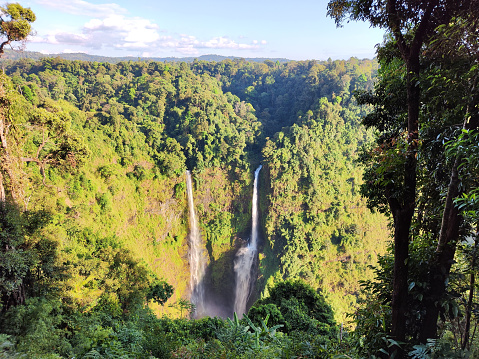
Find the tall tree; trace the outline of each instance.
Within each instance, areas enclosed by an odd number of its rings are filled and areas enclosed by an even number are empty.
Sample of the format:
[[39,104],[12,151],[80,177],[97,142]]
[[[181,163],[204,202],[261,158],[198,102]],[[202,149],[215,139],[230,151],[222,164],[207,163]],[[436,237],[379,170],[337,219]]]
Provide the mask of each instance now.
[[[408,268],[409,246],[411,235],[411,225],[416,206],[417,192],[417,169],[418,163],[417,156],[419,145],[421,96],[420,77],[422,71],[421,58],[425,45],[430,43],[434,35],[436,40],[441,41],[436,30],[439,26],[449,24],[453,18],[463,15],[475,4],[474,0],[455,1],[451,0],[426,0],[422,1],[408,0],[353,0],[349,1],[339,0],[331,0],[328,5],[328,15],[334,18],[338,26],[346,19],[368,21],[372,26],[384,28],[390,39],[388,45],[382,55],[386,62],[390,62],[395,57],[395,51],[405,64],[406,74],[405,78],[407,115],[406,131],[407,135],[407,144],[402,171],[401,196],[397,195],[399,191],[391,191],[385,193],[394,224],[394,263],[392,305],[392,321],[391,336],[398,341],[406,341],[406,321],[408,286]],[[397,349],[394,345],[392,351]]]
[[5,7],[0,7],[0,35],[2,38],[0,45],[0,58],[4,51],[4,47],[7,45],[11,45],[12,42],[19,42],[24,43],[29,35],[32,33],[31,23],[35,21],[36,17],[33,11],[29,8],[25,8],[17,3],[10,3],[5,5]]
[[[451,157],[452,167],[443,208],[440,229],[437,244],[429,271],[429,284],[425,299],[425,313],[420,332],[420,340],[425,343],[428,338],[435,338],[437,334],[437,323],[440,310],[440,303],[446,291],[446,286],[456,250],[456,245],[461,233],[467,235],[475,230],[464,224],[460,209],[454,203],[457,198],[471,191],[476,184],[470,182],[477,171],[477,165],[467,155],[470,147],[475,147],[474,140],[476,136],[475,130],[479,129],[479,92],[477,88],[479,81],[479,75],[477,71],[477,60],[479,53],[478,39],[479,35],[479,20],[477,16],[479,4],[471,2],[471,11],[463,13],[446,25],[439,27],[430,45],[425,53],[429,64],[440,70],[436,76],[431,76],[444,90],[437,92],[442,100],[436,102],[443,104],[435,109],[437,118],[451,111],[451,107],[455,109],[457,122],[462,120],[462,132],[458,139],[450,143],[448,152]],[[439,83],[445,79],[446,83]],[[445,101],[450,104],[444,106]]]

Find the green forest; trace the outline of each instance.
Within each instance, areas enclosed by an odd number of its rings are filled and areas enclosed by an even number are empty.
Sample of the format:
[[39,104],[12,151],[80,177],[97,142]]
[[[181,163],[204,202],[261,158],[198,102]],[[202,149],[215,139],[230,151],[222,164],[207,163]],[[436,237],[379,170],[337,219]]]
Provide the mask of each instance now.
[[[251,358],[454,358],[479,358],[479,289],[475,278],[479,270],[479,129],[478,55],[479,9],[478,1],[399,1],[331,0],[327,11],[339,26],[345,21],[360,20],[385,29],[386,34],[375,59],[311,61],[253,61],[238,59],[180,61],[126,60],[85,61],[48,57],[3,56],[0,85],[0,358]],[[245,317],[233,313],[235,290],[234,262],[237,251],[248,242],[252,223],[253,171],[262,164],[259,180],[260,246],[253,270],[254,283]],[[195,318],[190,285],[188,198],[186,188],[186,170],[192,172],[195,208],[208,261],[204,282],[207,300],[217,309],[202,318]],[[6,39],[2,46],[26,38],[35,14],[15,3],[4,7],[0,35]]]

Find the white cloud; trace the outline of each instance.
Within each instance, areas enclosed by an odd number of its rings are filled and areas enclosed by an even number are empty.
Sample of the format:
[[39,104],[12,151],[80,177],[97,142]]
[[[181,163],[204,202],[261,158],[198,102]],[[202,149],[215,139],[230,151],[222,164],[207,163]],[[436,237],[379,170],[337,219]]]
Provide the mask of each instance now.
[[78,46],[85,48],[85,53],[90,49],[115,49],[128,51],[143,52],[150,54],[160,53],[165,49],[173,50],[184,55],[197,55],[201,49],[219,49],[252,50],[259,49],[266,45],[266,41],[255,40],[248,43],[240,36],[240,43],[225,36],[216,37],[201,40],[189,34],[170,35],[164,30],[160,30],[159,26],[147,19],[138,17],[127,17],[125,9],[116,4],[92,4],[82,0],[72,0],[68,2],[63,0],[35,0],[42,4],[69,13],[86,15],[91,17],[77,33],[69,32],[52,31],[46,35],[34,37],[33,42],[59,45]]
[[79,33],[62,32],[54,31],[42,36],[37,36],[33,41],[42,43],[57,44],[78,45],[94,49],[109,48],[122,48],[136,50],[150,47],[155,42],[159,40],[158,26],[143,18],[129,18],[122,15],[113,15],[103,19],[92,19],[85,24]]
[[61,32],[54,35],[54,41],[57,43],[65,44],[78,45],[83,45],[83,46],[87,45],[89,40],[87,36]]
[[216,37],[203,43],[203,46],[207,48],[224,49],[237,49],[241,48],[246,49],[250,49],[257,48],[256,44],[244,44],[238,43],[228,38],[224,37]]
[[158,31],[158,26],[145,19],[136,17],[132,18],[128,18],[122,15],[114,15],[102,20],[98,19],[93,19],[84,25],[82,32],[91,38],[92,41],[96,43],[110,40],[110,43],[104,43],[105,46],[132,48],[142,48],[156,41],[160,38]]
[[157,42],[157,47],[162,48],[174,48],[183,54],[198,54],[200,49],[247,49],[252,50],[261,48],[260,47],[257,42],[252,42],[251,44],[239,43],[226,37],[215,37],[209,40],[205,41],[198,40],[195,36],[181,35],[179,39],[175,39],[171,36],[167,37],[163,37]]
[[107,48],[122,49],[129,51],[146,51],[151,54],[159,51],[162,49],[172,49],[184,55],[198,55],[200,49],[221,49],[244,50],[256,50],[262,48],[267,43],[264,41],[254,41],[250,43],[243,43],[235,41],[226,37],[215,37],[205,41],[190,35],[172,36],[160,36],[156,26],[143,19],[123,19],[123,24],[129,23],[129,26],[121,27],[112,19],[106,19],[102,21],[95,19],[87,23],[79,34],[62,32],[53,32],[41,37],[34,38],[32,42],[62,45],[76,45],[98,50]]
[[128,11],[119,5],[114,3],[100,4],[94,4],[81,0],[36,0],[36,2],[40,4],[57,10],[75,15],[91,16],[100,17],[107,17],[116,14],[124,14]]

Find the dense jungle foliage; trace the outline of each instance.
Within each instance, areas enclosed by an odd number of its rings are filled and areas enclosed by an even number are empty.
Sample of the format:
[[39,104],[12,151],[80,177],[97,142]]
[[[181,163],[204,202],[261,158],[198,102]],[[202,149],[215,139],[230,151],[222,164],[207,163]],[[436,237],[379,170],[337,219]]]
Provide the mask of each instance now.
[[[256,291],[250,303],[284,279],[300,279],[321,292],[334,310],[330,310],[332,334],[338,332],[337,322],[348,326],[345,314],[351,311],[360,291],[358,280],[373,276],[369,265],[385,252],[387,237],[386,221],[382,216],[371,214],[360,196],[361,170],[355,162],[359,145],[372,140],[372,133],[360,127],[360,116],[364,114],[351,95],[357,89],[371,89],[378,64],[372,60],[272,63],[252,63],[242,60],[215,62],[172,63],[144,62],[97,63],[49,58],[38,61],[26,59],[4,63],[6,75],[2,76],[3,170],[7,207],[2,224],[4,230],[2,255],[6,264],[2,266],[2,326],[6,345],[31,355],[92,357],[94,351],[108,358],[116,349],[138,358],[148,351],[155,357],[168,357],[192,339],[182,331],[194,330],[189,326],[204,325],[200,335],[207,343],[219,329],[236,327],[245,336],[248,323],[205,319],[200,325],[185,320],[189,312],[189,268],[186,253],[188,227],[184,170],[189,169],[194,173],[196,207],[208,254],[207,287],[210,298],[218,302],[218,314],[231,316],[234,291],[233,259],[237,249],[249,237],[253,170],[260,162],[265,166],[260,184],[262,232]],[[170,339],[157,337],[164,353],[144,345],[153,342],[145,326],[151,325],[158,334],[164,325],[184,328]],[[291,341],[292,350],[300,350],[302,341],[278,329],[267,340]],[[312,340],[323,342],[324,333],[310,333]],[[45,338],[36,346],[29,345],[34,335]],[[250,328],[263,330],[259,319]],[[169,316],[158,320],[152,313]],[[15,322],[26,323],[17,329]]]

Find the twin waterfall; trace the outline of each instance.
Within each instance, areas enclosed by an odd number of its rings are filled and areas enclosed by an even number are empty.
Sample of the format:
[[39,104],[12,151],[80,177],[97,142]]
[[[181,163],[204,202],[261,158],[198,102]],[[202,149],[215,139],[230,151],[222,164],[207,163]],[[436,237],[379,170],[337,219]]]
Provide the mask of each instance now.
[[246,311],[246,307],[252,288],[251,272],[257,251],[258,225],[258,205],[257,201],[258,195],[257,191],[258,183],[258,176],[262,167],[261,165],[255,170],[254,180],[254,184],[252,206],[252,228],[250,241],[247,246],[240,249],[237,254],[234,266],[236,283],[234,310],[240,319]]
[[[195,305],[195,311],[192,317],[199,318],[207,315],[214,303],[208,303],[205,299],[205,285],[204,280],[207,261],[205,247],[202,241],[196,217],[193,195],[193,189],[190,171],[186,171],[186,176],[187,192],[189,211],[189,224],[190,228],[189,241],[190,286],[191,294],[191,303]],[[255,170],[254,179],[252,207],[252,224],[251,237],[247,246],[243,247],[237,252],[234,267],[236,283],[234,310],[240,318],[245,313],[248,300],[252,291],[252,285],[254,281],[251,274],[257,253],[258,229],[258,176],[262,167],[261,165]]]
[[191,297],[191,301],[196,307],[193,317],[198,318],[205,315],[205,296],[204,281],[203,281],[206,268],[206,260],[199,229],[196,218],[193,196],[192,180],[190,171],[186,170],[186,180],[189,214],[189,225],[190,229],[189,242],[190,281]]

